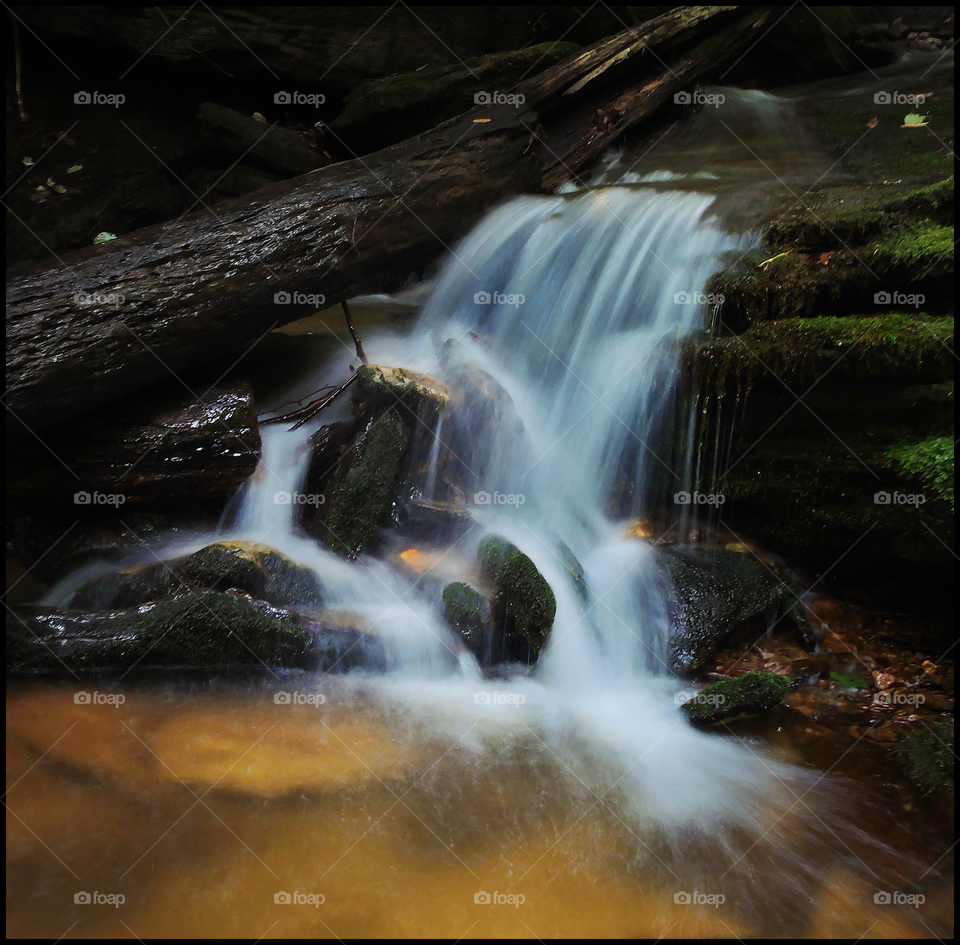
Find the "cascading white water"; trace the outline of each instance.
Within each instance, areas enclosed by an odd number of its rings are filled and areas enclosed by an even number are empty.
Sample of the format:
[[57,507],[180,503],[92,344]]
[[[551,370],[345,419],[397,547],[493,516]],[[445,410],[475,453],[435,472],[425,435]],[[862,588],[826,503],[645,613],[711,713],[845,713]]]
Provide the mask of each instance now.
[[[625,538],[610,513],[610,498],[627,473],[641,504],[653,470],[662,466],[660,432],[670,424],[680,339],[700,325],[705,307],[698,297],[722,254],[747,245],[710,218],[712,196],[637,188],[611,188],[570,196],[519,198],[498,209],[473,231],[444,268],[412,339],[377,335],[364,342],[372,359],[442,376],[437,350],[448,338],[510,393],[524,430],[477,431],[485,459],[473,482],[489,493],[524,495],[523,503],[476,505],[470,510],[485,530],[501,533],[532,558],[556,592],[557,616],[546,651],[532,676],[484,684],[471,657],[463,656],[454,675],[442,658],[451,638],[440,617],[439,606],[383,562],[367,558],[350,564],[291,530],[290,506],[276,505],[269,470],[283,470],[284,489],[295,493],[306,469],[300,456],[307,434],[272,428],[264,439],[263,467],[248,486],[230,533],[268,541],[316,570],[324,583],[328,607],[360,614],[397,652],[394,671],[374,686],[430,720],[431,725],[478,747],[541,728],[557,746],[572,739],[610,767],[638,818],[677,829],[746,817],[771,783],[773,766],[734,743],[697,733],[683,721],[674,695],[681,685],[664,670],[668,627],[664,589],[645,542]],[[563,542],[582,563],[590,595],[583,603],[557,550]],[[426,481],[433,487],[440,444],[434,442]],[[472,547],[456,549],[465,563],[472,558]],[[493,689],[512,698],[477,698]]]

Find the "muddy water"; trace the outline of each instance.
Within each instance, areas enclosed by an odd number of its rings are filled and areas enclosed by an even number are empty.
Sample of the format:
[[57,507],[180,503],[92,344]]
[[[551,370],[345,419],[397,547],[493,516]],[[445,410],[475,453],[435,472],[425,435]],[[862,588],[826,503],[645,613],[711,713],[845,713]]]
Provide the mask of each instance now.
[[[886,845],[866,784],[811,779],[803,791],[770,798],[751,826],[695,839],[661,833],[633,817],[611,780],[574,743],[549,749],[533,721],[524,735],[508,742],[479,728],[456,738],[445,736],[397,703],[365,691],[363,681],[311,681],[302,676],[264,686],[244,683],[108,688],[35,685],[12,690],[8,698],[8,935],[35,937],[200,937],[515,936],[744,937],[758,935],[922,937],[946,934],[953,898],[928,849]],[[803,759],[789,730],[780,725],[768,757],[794,761]],[[925,895],[922,905],[874,903],[876,892]]]

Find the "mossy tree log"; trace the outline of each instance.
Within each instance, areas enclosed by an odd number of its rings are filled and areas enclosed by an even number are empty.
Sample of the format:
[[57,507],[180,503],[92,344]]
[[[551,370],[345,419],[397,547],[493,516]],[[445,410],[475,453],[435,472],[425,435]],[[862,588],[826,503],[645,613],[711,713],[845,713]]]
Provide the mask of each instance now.
[[553,153],[576,170],[616,136],[598,133],[586,118],[600,105],[631,101],[622,129],[650,113],[677,83],[676,69],[646,51],[669,41],[672,60],[683,47],[682,82],[725,60],[754,35],[765,11],[754,9],[717,34],[716,23],[736,15],[737,7],[680,8],[588,48],[518,87],[525,104],[478,106],[460,118],[397,145],[356,160],[338,163],[166,224],[146,228],[89,249],[67,254],[51,265],[30,266],[11,275],[7,292],[7,346],[8,431],[20,437],[104,404],[216,355],[229,363],[267,330],[313,312],[318,302],[277,304],[278,293],[324,296],[326,304],[395,286],[462,236],[490,205],[508,195],[542,187],[544,167],[535,142],[550,140]]

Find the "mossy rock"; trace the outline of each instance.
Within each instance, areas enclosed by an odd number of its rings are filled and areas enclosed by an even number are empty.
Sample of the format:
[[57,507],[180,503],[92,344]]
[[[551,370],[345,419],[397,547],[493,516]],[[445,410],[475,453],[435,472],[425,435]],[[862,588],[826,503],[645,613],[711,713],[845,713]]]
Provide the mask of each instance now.
[[909,222],[931,218],[938,223],[949,223],[953,218],[954,180],[953,176],[941,181],[917,187],[866,186],[844,191],[844,199],[809,200],[808,205],[795,212],[789,212],[772,223],[765,231],[765,242],[769,247],[790,248],[800,252],[818,253],[837,249],[850,244],[862,244],[876,236],[903,226]]
[[501,536],[491,535],[483,539],[478,547],[477,556],[482,577],[493,585],[495,590],[491,601],[492,619],[495,628],[502,628],[509,644],[511,636],[517,635],[527,644],[534,659],[538,656],[546,642],[556,615],[556,601],[553,591],[530,558]]
[[697,726],[707,726],[760,714],[781,702],[789,689],[789,679],[785,676],[767,671],[747,672],[736,678],[721,680],[708,686],[683,704],[682,710],[690,722]]
[[394,484],[409,445],[411,431],[396,408],[384,411],[362,431],[348,453],[354,464],[347,467],[342,459],[329,496],[325,523],[327,541],[333,550],[347,557],[354,557],[367,550],[394,501]]
[[463,582],[454,582],[445,586],[442,593],[445,620],[451,628],[458,632],[467,646],[479,659],[482,655],[485,631],[487,624],[485,598],[476,589]]
[[315,574],[267,545],[244,541],[217,542],[182,558],[157,563],[138,570],[117,572],[93,579],[80,587],[70,603],[73,608],[99,610],[129,607],[174,596],[188,589],[218,590],[237,589],[275,605],[319,606],[321,602],[321,586]]
[[942,791],[953,797],[954,793],[954,722],[934,721],[903,739],[894,750],[904,763],[911,779],[927,793]]
[[405,369],[365,363],[357,370],[357,387],[353,402],[356,410],[362,413],[398,405],[410,412],[411,418],[417,418],[429,425],[430,416],[439,414],[449,401],[449,394],[442,383],[425,375]]
[[777,384],[813,384],[830,370],[832,383],[842,379],[894,380],[900,382],[940,382],[952,377],[954,318],[895,312],[883,315],[838,317],[788,318],[771,322],[758,322],[740,336],[715,338],[706,342],[691,339],[683,350],[684,368],[697,390],[713,394],[750,392],[755,382],[769,378]]

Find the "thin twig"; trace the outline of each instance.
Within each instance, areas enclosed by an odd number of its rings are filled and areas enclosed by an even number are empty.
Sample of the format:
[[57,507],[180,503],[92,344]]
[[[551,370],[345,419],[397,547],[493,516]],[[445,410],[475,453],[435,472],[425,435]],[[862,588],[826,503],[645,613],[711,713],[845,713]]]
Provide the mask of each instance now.
[[[261,418],[261,414],[270,413],[275,413],[284,407],[289,405],[296,404],[302,406],[304,401],[308,399],[316,396],[326,391],[334,390],[335,385],[325,385],[319,389],[302,396],[301,398],[287,401],[282,403],[276,407],[266,411],[262,411],[258,416],[259,421]],[[260,422],[271,422],[274,418],[263,420]]]
[[[356,379],[358,375],[354,373],[342,384],[321,400],[312,402],[299,409],[286,414],[265,419],[260,421],[261,425],[289,422],[296,419],[298,421],[290,430],[296,430],[334,400],[350,386]],[[320,390],[330,390],[330,385]]]
[[343,309],[347,326],[352,337],[355,343],[356,351],[358,357],[364,365],[369,362],[363,350],[362,345],[355,331],[346,301],[342,301],[341,305]]

